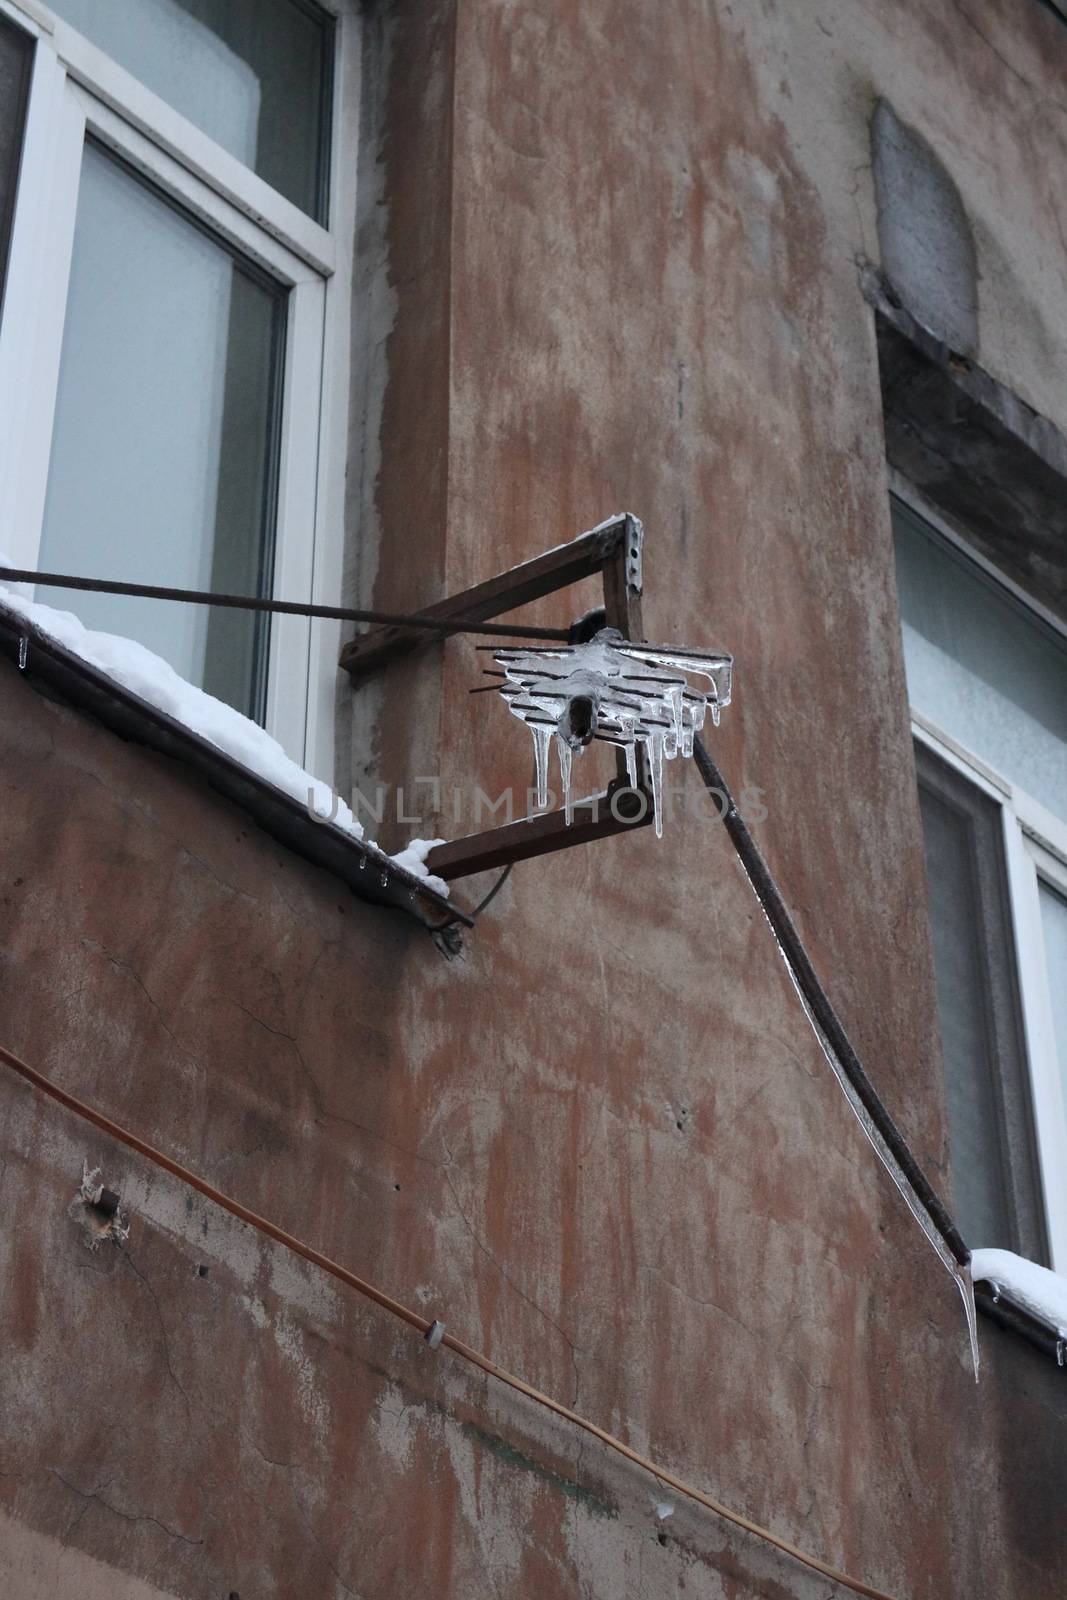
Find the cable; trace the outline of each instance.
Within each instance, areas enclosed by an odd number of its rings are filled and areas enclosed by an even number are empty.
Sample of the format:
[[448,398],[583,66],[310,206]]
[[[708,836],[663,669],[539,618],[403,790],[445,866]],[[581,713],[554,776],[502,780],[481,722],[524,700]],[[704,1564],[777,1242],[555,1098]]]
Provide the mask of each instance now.
[[[695,764],[706,787],[719,804],[720,815],[753,890],[765,914],[802,999],[831,1048],[842,1071],[920,1205],[945,1252],[963,1267],[971,1255],[949,1211],[931,1184],[867,1074],[813,966],[780,891],[740,813],[723,776],[700,738],[693,743]],[[928,1228],[918,1219],[930,1238]]]
[[502,888],[509,876],[514,866],[514,862],[509,862],[486,894],[471,913],[472,918],[476,918],[486,909]]
[[[427,1319],[273,1223],[213,1187],[202,1178],[74,1096],[0,1045],[0,1059],[35,1089],[185,1183],[223,1209],[348,1286],[425,1336],[435,1324]],[[446,1332],[438,1341],[456,1355],[513,1390],[568,1421],[662,1483],[833,1581],[870,1600],[894,1600],[888,1594],[806,1553],[792,1543],[733,1510],[636,1451],[598,1425],[494,1363],[482,1353]]]
[[[473,909],[469,914],[471,926],[501,890],[512,870],[514,863],[508,863],[482,900]],[[428,931],[435,936],[447,933],[460,919],[454,915],[437,924],[428,926]],[[458,943],[453,948],[443,950],[449,959],[458,952],[460,947]]]
[[567,642],[570,636],[567,630],[435,618],[417,614],[399,614],[374,610],[347,608],[123,582],[0,567],[0,580],[102,593],[325,619],[361,622],[432,631],[444,634],[474,634]]

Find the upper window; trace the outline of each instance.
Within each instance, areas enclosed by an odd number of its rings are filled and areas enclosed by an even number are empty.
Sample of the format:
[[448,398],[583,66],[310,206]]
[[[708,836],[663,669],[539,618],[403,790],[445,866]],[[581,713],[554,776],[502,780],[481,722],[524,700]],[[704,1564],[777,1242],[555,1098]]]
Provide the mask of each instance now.
[[322,223],[326,217],[333,40],[332,18],[309,0],[52,0],[52,10],[297,206]]
[[[34,3],[33,59],[0,341],[0,547],[18,566],[174,587],[302,600],[339,591],[351,282],[349,249],[355,209],[354,185],[339,186],[331,154],[355,74],[352,0],[65,0]],[[298,618],[49,589],[37,598],[75,611],[89,626],[139,639],[188,679],[266,725],[294,758],[332,780],[332,702],[340,630]],[[0,16],[33,27],[14,0],[0,0]]]
[[895,517],[896,559],[909,691],[912,704],[998,771],[1009,777],[1067,824],[1067,647],[1061,634],[986,569],[898,502]]
[[1067,824],[1067,633],[955,539],[895,500],[893,516],[906,671],[915,727],[931,921],[945,1072],[953,1190],[962,1229],[972,1247],[1001,1246],[1067,1268]]

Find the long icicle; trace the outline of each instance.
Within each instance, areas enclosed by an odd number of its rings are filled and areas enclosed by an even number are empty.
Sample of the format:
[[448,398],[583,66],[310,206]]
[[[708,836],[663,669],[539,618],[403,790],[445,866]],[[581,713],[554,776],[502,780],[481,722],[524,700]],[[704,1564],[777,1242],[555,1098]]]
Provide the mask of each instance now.
[[549,751],[552,731],[550,726],[542,724],[531,724],[530,729],[533,738],[535,757],[535,774],[536,802],[539,809],[543,809],[547,806],[548,792],[548,773]]

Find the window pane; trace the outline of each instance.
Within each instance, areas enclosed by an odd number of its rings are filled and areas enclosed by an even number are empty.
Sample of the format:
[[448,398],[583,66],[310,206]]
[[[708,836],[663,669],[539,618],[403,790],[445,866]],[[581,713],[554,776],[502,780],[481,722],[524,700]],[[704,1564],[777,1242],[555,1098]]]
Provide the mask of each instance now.
[[975,1246],[1015,1248],[1006,1186],[995,1075],[997,1068],[987,996],[978,893],[969,818],[926,787],[920,786],[932,937],[944,1065],[955,1212],[965,1238]]
[[2,305],[11,228],[16,196],[33,49],[33,39],[0,15],[0,305]]
[[903,507],[893,504],[897,573],[909,694],[912,705],[964,745],[1063,819],[1067,820],[1067,647],[1057,635]]
[[1067,900],[1043,880],[1039,879],[1040,902],[1045,943],[1048,980],[1053,1016],[1057,1056],[1064,1096],[1067,1102]]
[[[272,579],[274,505],[285,295],[113,158],[87,144],[83,163],[41,552],[43,569],[171,586],[268,594]],[[134,637],[161,655],[183,676],[253,716],[262,716],[268,619],[247,613],[120,597],[51,591],[91,627]]]
[[309,0],[49,0],[55,11],[137,78],[307,213],[325,222],[332,49],[332,20]]

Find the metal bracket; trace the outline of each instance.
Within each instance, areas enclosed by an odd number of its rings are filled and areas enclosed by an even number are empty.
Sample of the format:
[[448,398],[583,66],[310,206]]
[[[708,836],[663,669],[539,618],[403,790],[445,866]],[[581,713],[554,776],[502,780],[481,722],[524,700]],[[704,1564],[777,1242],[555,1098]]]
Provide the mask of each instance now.
[[[584,534],[479,585],[421,610],[420,617],[485,622],[600,572],[603,578],[605,623],[632,640],[643,638],[641,607],[643,527],[637,516],[623,512]],[[637,790],[628,783],[622,751],[617,756],[618,776],[604,793],[574,803],[569,824],[562,809],[527,818],[436,847],[426,858],[427,870],[447,881],[644,826],[652,820],[652,807],[643,772]],[[368,630],[343,646],[339,663],[356,684],[393,661],[436,641],[393,624]]]

